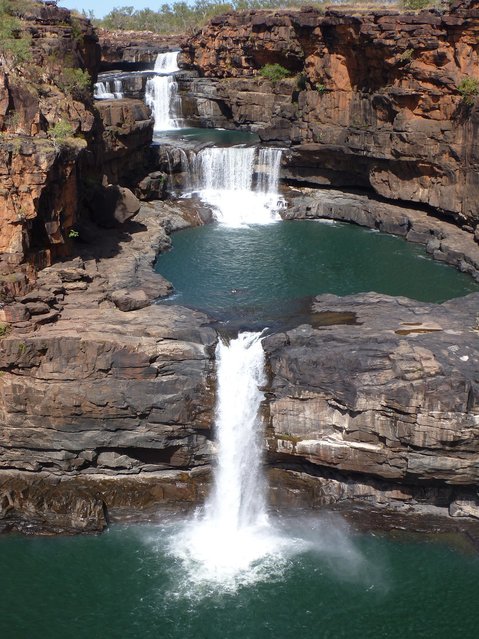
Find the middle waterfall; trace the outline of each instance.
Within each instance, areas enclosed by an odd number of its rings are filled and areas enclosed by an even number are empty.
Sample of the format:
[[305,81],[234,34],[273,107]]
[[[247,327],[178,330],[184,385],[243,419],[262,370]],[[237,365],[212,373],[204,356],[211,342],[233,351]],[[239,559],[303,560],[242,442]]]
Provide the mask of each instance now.
[[219,223],[232,227],[238,227],[249,224],[267,224],[280,220],[278,211],[282,206],[282,200],[278,193],[279,173],[282,149],[270,148],[246,147],[210,147],[201,150],[190,159],[191,190],[197,193],[202,200],[213,208],[214,216]]

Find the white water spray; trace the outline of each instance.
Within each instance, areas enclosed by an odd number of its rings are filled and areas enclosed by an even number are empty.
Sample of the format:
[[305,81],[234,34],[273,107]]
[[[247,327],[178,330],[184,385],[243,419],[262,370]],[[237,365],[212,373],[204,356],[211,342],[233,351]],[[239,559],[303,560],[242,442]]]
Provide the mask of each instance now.
[[280,220],[278,211],[282,206],[282,200],[278,194],[279,172],[282,150],[273,148],[239,147],[231,147],[225,148],[213,147],[201,150],[195,157],[192,164],[192,176],[196,191],[204,202],[212,206],[215,218],[221,224],[231,227],[239,227],[250,224],[267,224]]
[[179,70],[177,63],[178,51],[164,53],[158,55],[156,59],[154,69],[155,75],[148,79],[145,88],[145,102],[151,108],[154,119],[154,132],[176,129],[180,127],[181,117],[181,100],[178,94],[178,86],[173,74]]
[[220,343],[217,349],[218,371],[218,394],[216,420],[218,459],[213,490],[206,504],[204,514],[188,525],[174,541],[173,553],[182,559],[188,568],[190,581],[194,583],[220,583],[223,588],[235,587],[239,583],[248,583],[263,577],[267,567],[282,560],[279,550],[285,541],[272,529],[267,516],[265,502],[265,490],[262,473],[262,429],[259,414],[260,404],[264,396],[258,387],[265,383],[264,356],[259,333],[242,333],[228,345]]

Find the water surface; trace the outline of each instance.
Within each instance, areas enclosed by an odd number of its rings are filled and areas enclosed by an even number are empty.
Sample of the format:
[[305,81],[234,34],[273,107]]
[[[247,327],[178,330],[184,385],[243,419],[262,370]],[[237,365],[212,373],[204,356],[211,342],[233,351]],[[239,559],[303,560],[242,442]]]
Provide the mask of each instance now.
[[400,541],[367,535],[351,538],[351,547],[333,550],[334,529],[324,531],[317,545],[286,560],[276,572],[252,585],[240,586],[237,591],[191,587],[187,571],[169,550],[178,524],[168,526],[114,527],[100,537],[40,538],[0,537],[0,636],[11,639],[159,639],[443,639],[476,637],[479,622],[479,559],[477,555],[462,554],[441,543]]
[[173,235],[173,249],[157,258],[156,270],[173,283],[176,293],[169,302],[182,304],[202,310],[221,320],[244,321],[246,325],[264,327],[288,316],[302,315],[309,306],[310,296],[326,293],[341,295],[372,291],[429,302],[441,302],[479,290],[479,286],[473,279],[451,267],[430,259],[422,246],[409,243],[402,239],[348,224],[310,221],[287,221],[265,226],[253,226],[237,229],[214,225],[184,230]]
[[239,145],[254,145],[260,143],[260,138],[255,134],[247,131],[205,128],[186,127],[172,131],[156,132],[154,138],[154,143],[166,143],[170,142],[176,144],[181,140],[198,143],[209,143],[224,147]]

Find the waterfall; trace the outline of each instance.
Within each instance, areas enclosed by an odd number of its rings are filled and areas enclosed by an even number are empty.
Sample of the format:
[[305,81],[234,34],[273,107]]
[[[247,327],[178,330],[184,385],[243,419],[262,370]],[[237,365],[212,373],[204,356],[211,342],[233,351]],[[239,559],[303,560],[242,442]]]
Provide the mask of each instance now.
[[281,150],[270,148],[259,148],[258,175],[258,189],[261,193],[270,194],[277,193],[279,180],[281,157]]
[[248,224],[266,224],[279,220],[278,209],[282,208],[282,201],[278,193],[279,172],[282,150],[272,148],[236,147],[221,148],[212,147],[201,150],[194,158],[191,169],[192,179],[196,186],[193,188],[204,202],[212,206],[216,220],[225,226],[238,227]]
[[113,80],[114,91],[112,91],[111,85],[111,81],[100,81],[94,84],[94,98],[99,100],[114,99],[123,99],[123,88],[121,80]]
[[264,354],[259,333],[242,333],[228,344],[220,343],[217,348],[218,367],[217,372],[218,384],[216,418],[216,433],[218,449],[218,460],[216,465],[213,490],[206,504],[203,515],[187,526],[173,542],[173,554],[182,559],[189,568],[190,579],[197,582],[219,582],[223,587],[234,586],[239,579],[242,583],[257,579],[260,565],[266,570],[267,561],[278,561],[278,553],[283,541],[272,529],[267,516],[265,504],[265,489],[261,470],[262,460],[262,432],[259,411],[264,394],[258,388],[265,383]]
[[219,453],[214,490],[207,506],[207,518],[221,531],[221,535],[227,537],[251,526],[263,525],[266,519],[264,496],[261,473],[262,451],[262,432],[258,415],[260,404],[264,397],[258,387],[265,383],[264,362],[264,354],[259,333],[242,333],[228,345],[220,342],[217,349],[218,369],[218,396],[216,420],[217,438]]
[[116,99],[122,99],[123,97],[123,90],[122,81],[120,80],[115,79],[114,82],[114,94]]
[[172,73],[180,70],[177,63],[177,59],[179,51],[168,51],[170,52],[162,53],[158,54],[156,58],[154,67],[154,71],[158,73]]
[[180,127],[181,115],[181,100],[178,94],[178,86],[173,73],[179,70],[177,63],[177,59],[178,51],[163,53],[158,55],[156,59],[154,69],[155,74],[147,80],[145,91],[145,102],[151,108],[154,119],[154,131],[157,132],[175,129]]

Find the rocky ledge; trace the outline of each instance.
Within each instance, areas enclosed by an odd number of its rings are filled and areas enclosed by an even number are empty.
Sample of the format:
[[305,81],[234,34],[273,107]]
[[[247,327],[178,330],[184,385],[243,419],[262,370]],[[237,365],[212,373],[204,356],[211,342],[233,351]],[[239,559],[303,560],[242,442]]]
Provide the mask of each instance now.
[[267,405],[269,418],[268,447],[276,502],[315,506],[350,500],[377,506],[398,507],[416,512],[423,506],[440,506],[452,516],[479,516],[477,485],[479,478],[479,369],[476,356],[479,344],[478,312],[479,293],[438,305],[368,293],[343,298],[327,295],[316,298],[310,323],[264,340],[270,368]]
[[[158,203],[144,205],[133,223],[104,233],[92,227],[90,241],[74,260],[58,263],[38,273],[37,288],[15,305],[20,314],[11,333],[0,340],[1,395],[0,498],[0,530],[18,529],[33,532],[65,532],[101,530],[118,509],[124,514],[132,505],[143,512],[148,506],[197,500],[202,481],[201,468],[210,461],[213,396],[215,331],[209,327],[206,316],[181,307],[154,305],[152,300],[171,291],[171,285],[150,269],[157,253],[169,245],[168,232],[199,221],[179,208]],[[193,467],[201,479],[191,480]]]
[[101,48],[101,71],[117,70],[130,71],[144,70],[152,68],[158,54],[179,49],[183,42],[185,36],[177,35],[167,35],[144,31],[111,31],[103,29],[97,29]]

